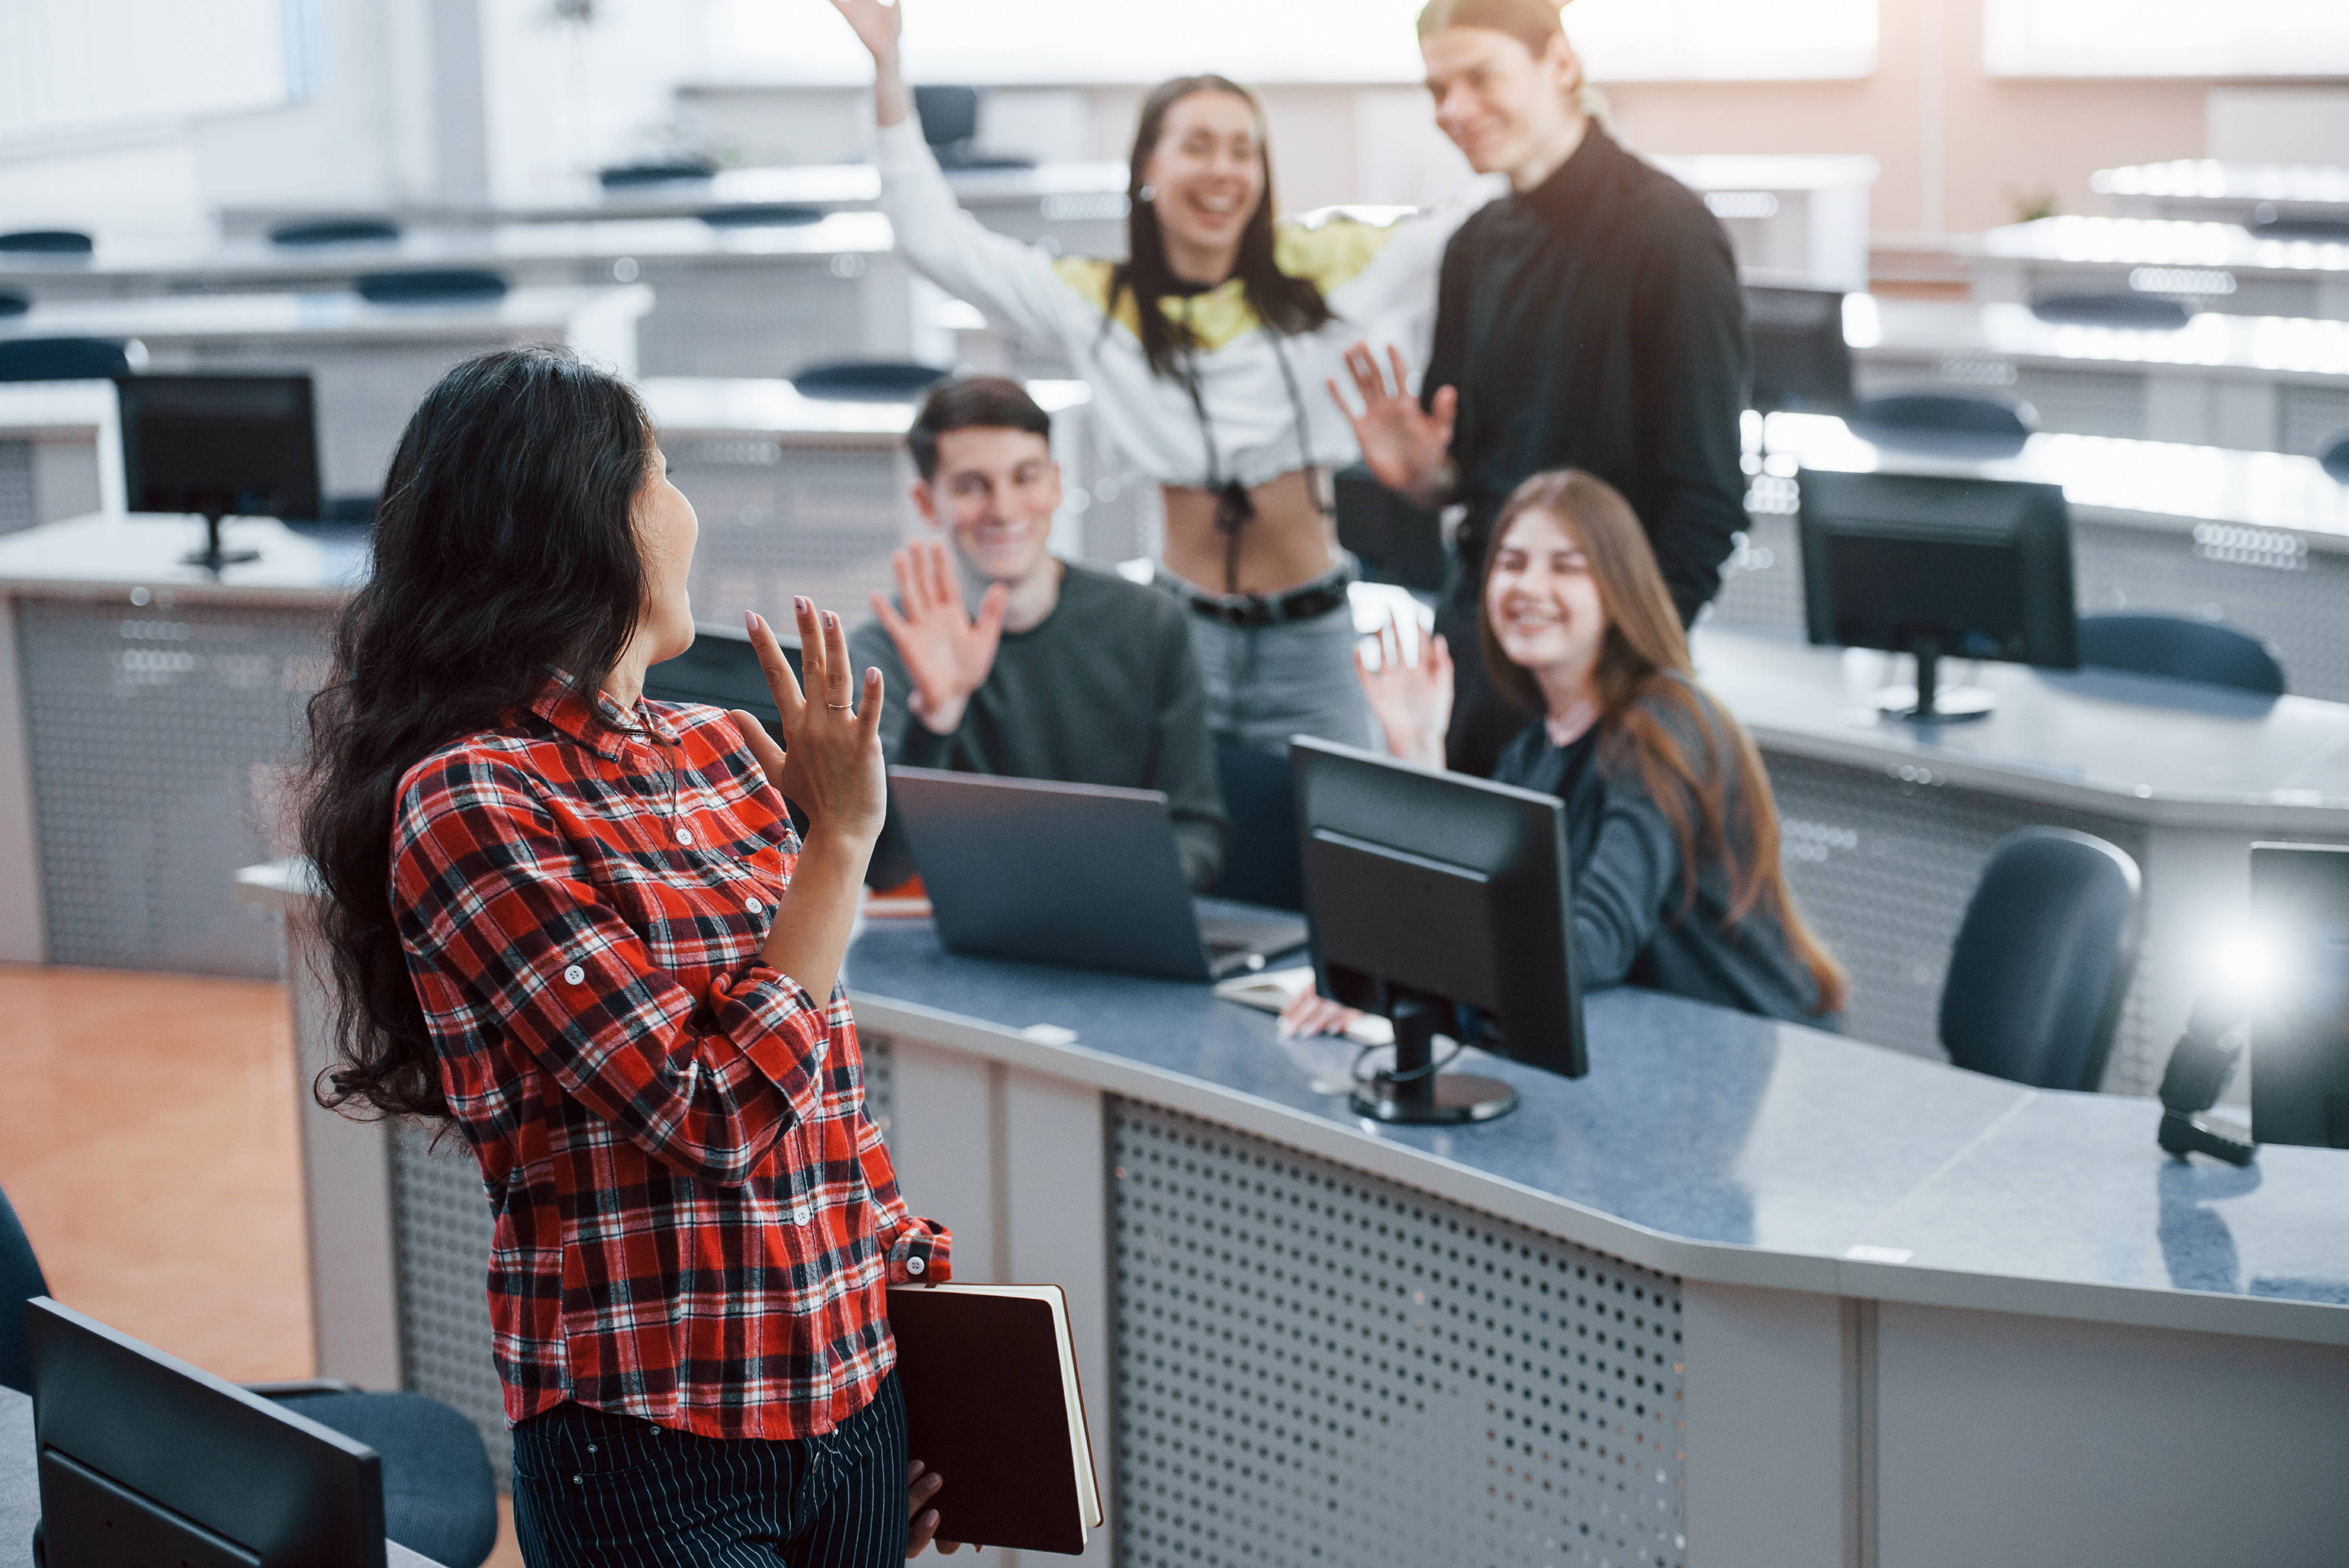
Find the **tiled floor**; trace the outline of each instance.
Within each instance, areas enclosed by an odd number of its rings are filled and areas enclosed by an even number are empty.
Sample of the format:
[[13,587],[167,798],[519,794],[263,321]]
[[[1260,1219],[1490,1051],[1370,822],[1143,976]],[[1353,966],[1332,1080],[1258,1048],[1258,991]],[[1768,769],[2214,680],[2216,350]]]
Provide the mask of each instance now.
[[[0,1182],[20,1214],[57,1298],[218,1375],[238,1380],[303,1377],[313,1371],[290,1037],[284,994],[273,985],[107,971],[0,966]],[[520,1568],[509,1525],[491,1564]]]

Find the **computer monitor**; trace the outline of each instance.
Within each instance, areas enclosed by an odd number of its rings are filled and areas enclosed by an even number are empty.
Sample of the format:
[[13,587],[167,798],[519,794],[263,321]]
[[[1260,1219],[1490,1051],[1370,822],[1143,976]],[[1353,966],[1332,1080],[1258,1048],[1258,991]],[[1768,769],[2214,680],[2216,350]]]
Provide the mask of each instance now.
[[380,1460],[371,1449],[42,1296],[26,1303],[43,1533],[49,1563],[167,1563],[178,1568],[254,1568],[282,1563],[384,1568],[387,1559]]
[[1487,1120],[1515,1108],[1516,1093],[1498,1079],[1439,1072],[1432,1043],[1437,1032],[1572,1078],[1588,1071],[1572,948],[1572,890],[1563,801],[1549,795],[1416,767],[1355,748],[1300,737],[1291,741],[1311,947],[1317,980],[1325,996],[1392,1019],[1396,1038],[1394,1068],[1356,1088],[1352,1108],[1381,1122],[1437,1124]]
[[223,552],[220,540],[221,519],[231,514],[315,521],[322,512],[312,383],[307,376],[185,376],[118,377],[127,493],[131,511],[200,514],[207,522],[207,546],[185,560],[211,570],[257,558],[255,552]]
[[1891,686],[1878,696],[1885,712],[1922,723],[1980,717],[1992,707],[1989,693],[1971,688],[1940,689],[1937,668],[1941,658],[1993,660],[2070,670],[2079,665],[2069,512],[2061,488],[2056,485],[1946,476],[1804,469],[1799,476],[1799,521],[1808,637],[1812,643],[1913,654],[1918,676],[1914,687]]
[[1781,411],[1847,416],[1854,407],[1853,360],[1844,332],[1844,294],[1839,291],[1753,285],[1744,288],[1752,356],[1752,407],[1764,414]]
[[2251,848],[2252,941],[2260,945],[2265,975],[2252,1006],[2251,1023],[2252,1130],[2255,1142],[2349,1149],[2349,847],[2258,842]]

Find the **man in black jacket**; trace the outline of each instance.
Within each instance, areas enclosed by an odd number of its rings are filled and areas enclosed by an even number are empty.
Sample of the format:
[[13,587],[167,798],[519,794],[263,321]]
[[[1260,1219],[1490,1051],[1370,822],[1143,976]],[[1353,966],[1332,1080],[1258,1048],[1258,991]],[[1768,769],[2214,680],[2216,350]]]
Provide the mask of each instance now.
[[1474,654],[1484,551],[1493,519],[1514,487],[1535,473],[1569,466],[1593,472],[1622,492],[1641,519],[1684,624],[1716,593],[1733,532],[1745,525],[1740,423],[1750,374],[1743,295],[1727,236],[1696,193],[1625,151],[1589,114],[1581,68],[1549,0],[1433,0],[1418,18],[1421,45],[1438,122],[1479,171],[1506,173],[1512,191],[1470,218],[1451,242],[1442,268],[1433,348],[1420,399],[1408,395],[1401,356],[1390,350],[1394,382],[1363,345],[1350,354],[1350,369],[1365,410],[1353,420],[1366,460],[1383,483],[1430,511],[1462,505],[1455,575],[1436,626],[1460,657],[1447,761],[1456,770],[1488,776],[1502,747],[1534,716],[1518,712],[1495,692]]

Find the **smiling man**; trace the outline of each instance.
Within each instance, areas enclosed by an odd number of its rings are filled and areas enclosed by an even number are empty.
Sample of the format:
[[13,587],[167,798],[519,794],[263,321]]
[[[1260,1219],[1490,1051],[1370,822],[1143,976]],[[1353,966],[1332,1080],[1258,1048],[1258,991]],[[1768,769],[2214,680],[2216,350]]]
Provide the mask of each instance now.
[[[1203,892],[1220,872],[1226,823],[1202,686],[1184,609],[1169,595],[1113,574],[1057,559],[1048,548],[1051,521],[1061,501],[1061,473],[1050,454],[1049,417],[1014,381],[971,377],[940,383],[924,403],[907,438],[920,477],[912,492],[922,518],[943,535],[895,552],[896,596],[873,595],[874,617],[850,640],[856,664],[881,668],[892,696],[881,723],[884,749],[891,763],[995,775],[1164,791],[1168,798],[1179,860],[1191,888]],[[870,881],[878,887],[902,881],[913,870],[893,831],[875,851]]]

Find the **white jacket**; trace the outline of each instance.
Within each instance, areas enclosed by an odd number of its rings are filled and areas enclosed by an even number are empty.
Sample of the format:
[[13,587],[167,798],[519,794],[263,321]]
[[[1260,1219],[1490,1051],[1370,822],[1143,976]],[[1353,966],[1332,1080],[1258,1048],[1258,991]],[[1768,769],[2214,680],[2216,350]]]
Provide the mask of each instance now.
[[980,310],[996,327],[1060,349],[1094,390],[1090,414],[1127,462],[1159,482],[1204,487],[1218,477],[1255,487],[1306,465],[1296,407],[1301,402],[1311,461],[1343,466],[1360,455],[1350,426],[1323,387],[1330,377],[1346,384],[1340,356],[1356,341],[1367,341],[1384,361],[1387,344],[1400,346],[1414,368],[1427,362],[1443,251],[1459,223],[1504,187],[1492,181],[1425,214],[1384,225],[1336,216],[1311,225],[1286,222],[1277,230],[1276,253],[1280,270],[1319,284],[1336,318],[1317,333],[1278,339],[1298,388],[1293,403],[1269,333],[1263,331],[1237,279],[1189,299],[1161,302],[1179,320],[1186,304],[1198,347],[1195,364],[1222,468],[1216,476],[1190,394],[1181,379],[1154,375],[1136,335],[1136,304],[1130,290],[1119,300],[1119,320],[1103,330],[1112,263],[1087,257],[1060,257],[987,229],[960,208],[913,119],[879,130],[882,202],[902,251],[933,283]]

